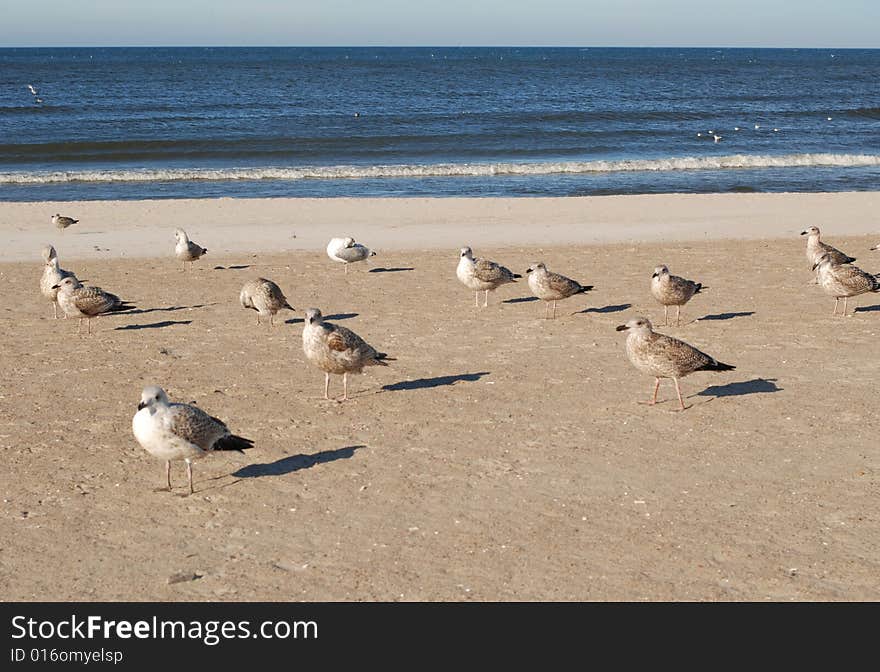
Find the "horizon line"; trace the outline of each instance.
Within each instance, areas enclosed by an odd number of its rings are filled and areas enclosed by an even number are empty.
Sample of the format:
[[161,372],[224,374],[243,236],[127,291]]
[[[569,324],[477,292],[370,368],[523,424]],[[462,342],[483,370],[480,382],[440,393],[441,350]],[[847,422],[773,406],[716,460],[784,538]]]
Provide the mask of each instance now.
[[721,45],[714,44],[696,45],[564,45],[549,44],[541,45],[505,44],[424,44],[420,45],[376,44],[236,44],[96,44],[80,45],[74,44],[48,45],[20,44],[0,46],[0,50],[21,49],[75,49],[116,48],[121,49],[148,48],[204,48],[253,49],[257,48],[272,49],[490,49],[579,49],[583,50],[596,49],[764,49],[789,50],[880,50],[880,46],[813,46]]

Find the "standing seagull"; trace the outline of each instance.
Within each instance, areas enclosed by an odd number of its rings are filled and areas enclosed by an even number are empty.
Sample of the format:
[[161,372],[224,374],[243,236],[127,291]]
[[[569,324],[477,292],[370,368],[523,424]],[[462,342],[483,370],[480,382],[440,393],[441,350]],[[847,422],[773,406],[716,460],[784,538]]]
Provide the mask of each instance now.
[[42,256],[45,262],[44,270],[40,282],[40,288],[41,292],[46,299],[52,302],[54,318],[58,319],[58,300],[57,296],[59,290],[55,287],[60,284],[62,280],[69,277],[75,279],[75,274],[60,268],[55,248],[51,245],[48,245],[42,249]]
[[63,234],[63,230],[74,224],[78,223],[79,220],[71,218],[72,217],[62,216],[56,213],[56,214],[52,216],[52,222]]
[[356,262],[368,260],[370,256],[375,256],[376,252],[359,243],[356,243],[354,239],[350,237],[332,238],[328,244],[326,250],[327,254],[333,260],[344,264],[345,273],[347,273],[348,265]]
[[325,372],[325,381],[324,398],[329,400],[329,390],[330,374],[343,375],[344,392],[342,400],[347,400],[347,373],[362,373],[364,366],[387,366],[387,361],[396,361],[385,353],[379,352],[351,330],[324,321],[321,311],[315,308],[311,308],[306,311],[305,324],[303,332],[303,350],[308,359]]
[[814,226],[806,230],[802,231],[800,235],[807,235],[806,256],[810,264],[814,269],[820,258],[825,254],[830,255],[831,261],[836,264],[848,264],[857,260],[826,243],[820,241],[820,230]]
[[557,301],[592,290],[594,285],[584,286],[574,280],[560,274],[548,271],[544,263],[540,262],[530,266],[527,270],[529,287],[534,295],[545,302],[545,319],[549,306],[549,302],[552,302],[552,316],[555,320]]
[[193,262],[205,254],[208,250],[189,240],[187,233],[182,229],[179,228],[175,230],[175,237],[177,241],[175,248],[175,254],[177,258],[183,262],[183,270],[186,270],[186,262],[190,262],[192,267]]
[[735,369],[735,366],[722,363],[705,353],[678,339],[654,332],[650,321],[643,317],[635,317],[623,325],[616,327],[617,331],[629,331],[626,342],[626,350],[631,363],[638,369],[655,377],[656,382],[652,399],[646,403],[650,405],[656,404],[661,378],[673,378],[682,412],[686,408],[681,395],[678,379],[697,371],[727,371]]
[[74,277],[67,277],[51,288],[58,290],[57,301],[67,317],[79,317],[78,329],[83,318],[87,319],[88,333],[91,334],[91,318],[111,312],[117,312],[135,308],[134,304],[122,300],[117,296],[95,286],[84,286]]
[[680,307],[688,302],[692,297],[703,289],[703,285],[679,276],[671,275],[667,265],[660,265],[655,268],[651,281],[651,292],[655,299],[664,306],[664,326],[668,326],[668,307],[673,304],[677,309],[676,324],[680,325]]
[[870,292],[880,292],[880,280],[875,276],[868,273],[857,267],[846,264],[836,264],[830,254],[820,256],[813,270],[817,271],[818,283],[826,293],[834,297],[835,301],[833,315],[837,315],[837,309],[840,298],[844,299],[843,315],[846,316],[848,298]]
[[253,447],[253,440],[231,434],[224,422],[209,415],[196,406],[180,403],[170,403],[164,390],[157,386],[148,386],[143,389],[137,411],[132,420],[133,434],[140,445],[152,455],[166,462],[167,489],[171,491],[171,461],[182,460],[186,462],[190,494],[193,494],[192,461],[203,457],[210,451],[243,451]]
[[485,291],[484,307],[488,306],[488,294],[504,284],[511,283],[523,276],[513,273],[507,268],[487,259],[474,259],[471,247],[462,247],[460,253],[460,260],[456,270],[457,277],[467,287],[475,291],[475,306],[479,308],[479,291]]
[[276,313],[285,308],[295,310],[289,303],[279,286],[270,280],[263,278],[256,278],[245,283],[240,292],[240,301],[243,308],[257,310],[257,324],[260,324],[260,317],[268,317],[270,326],[274,324],[273,318]]

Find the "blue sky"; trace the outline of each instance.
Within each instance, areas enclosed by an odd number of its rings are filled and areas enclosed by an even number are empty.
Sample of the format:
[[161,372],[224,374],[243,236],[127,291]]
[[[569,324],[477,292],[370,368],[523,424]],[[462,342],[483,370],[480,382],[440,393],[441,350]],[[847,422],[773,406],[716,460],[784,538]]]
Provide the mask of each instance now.
[[0,0],[0,46],[195,45],[378,45],[657,46],[880,47],[880,0],[730,0],[720,3],[703,0],[317,0],[137,0]]

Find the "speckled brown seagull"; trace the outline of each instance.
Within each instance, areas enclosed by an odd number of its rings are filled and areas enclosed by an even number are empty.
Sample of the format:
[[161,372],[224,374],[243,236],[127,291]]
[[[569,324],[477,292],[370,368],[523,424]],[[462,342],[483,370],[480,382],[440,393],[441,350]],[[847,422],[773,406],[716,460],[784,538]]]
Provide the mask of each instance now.
[[843,315],[846,316],[847,310],[847,299],[864,293],[880,291],[880,280],[875,276],[849,264],[835,264],[831,255],[826,254],[819,257],[814,269],[817,273],[818,283],[825,292],[836,299],[832,316],[836,316],[839,299],[844,298]]
[[664,326],[668,325],[668,307],[672,305],[677,308],[676,325],[680,325],[680,308],[704,288],[702,284],[679,276],[671,275],[667,265],[660,265],[655,268],[652,276],[650,289],[654,298],[664,306]]
[[800,236],[807,235],[806,256],[811,266],[814,267],[818,262],[821,256],[828,254],[832,262],[838,264],[845,264],[854,262],[857,259],[848,255],[826,243],[820,241],[820,237],[821,233],[818,227],[813,226],[801,232]]
[[556,318],[556,306],[557,302],[575,295],[587,292],[593,289],[593,285],[585,286],[570,278],[548,270],[543,262],[539,262],[530,266],[527,270],[529,287],[535,296],[545,302],[545,319],[552,301],[552,318]]
[[475,306],[479,307],[479,291],[485,292],[484,307],[488,306],[488,293],[505,284],[514,282],[523,276],[512,272],[507,268],[487,259],[480,259],[474,258],[470,247],[463,247],[460,252],[460,260],[456,270],[457,277],[464,285],[475,291]]
[[273,318],[280,310],[285,308],[295,310],[290,304],[278,285],[272,281],[264,278],[247,281],[240,291],[240,302],[243,308],[254,309],[257,313],[257,324],[260,324],[260,317],[268,317],[270,326],[274,324]]
[[646,403],[650,405],[656,404],[661,378],[673,378],[681,410],[685,409],[678,381],[679,379],[697,371],[728,371],[736,368],[732,365],[721,363],[709,355],[678,339],[654,332],[650,321],[643,317],[636,317],[617,327],[616,331],[629,331],[626,341],[626,352],[632,364],[638,369],[655,377],[656,382],[652,399]]
[[87,321],[88,333],[91,334],[91,319],[100,315],[132,309],[135,305],[121,299],[115,295],[95,286],[85,286],[74,277],[68,277],[52,287],[58,290],[57,298],[59,304],[67,317],[79,317],[78,330],[84,317]]

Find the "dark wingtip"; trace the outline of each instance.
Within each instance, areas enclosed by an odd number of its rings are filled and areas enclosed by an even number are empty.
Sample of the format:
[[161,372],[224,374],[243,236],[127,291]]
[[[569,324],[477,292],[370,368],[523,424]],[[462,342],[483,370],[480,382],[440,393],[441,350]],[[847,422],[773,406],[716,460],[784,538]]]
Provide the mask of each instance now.
[[516,274],[514,273],[512,277],[515,279],[521,279],[523,276],[520,274]]
[[247,438],[235,435],[229,435],[218,440],[214,445],[214,450],[225,451],[235,451],[242,452],[253,447],[254,441]]
[[735,370],[736,366],[712,360],[714,361],[707,365],[706,370],[717,371],[726,371]]
[[581,286],[579,290],[578,289],[578,293],[584,293],[590,291],[594,289],[594,285],[590,285],[588,286]]

